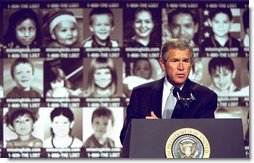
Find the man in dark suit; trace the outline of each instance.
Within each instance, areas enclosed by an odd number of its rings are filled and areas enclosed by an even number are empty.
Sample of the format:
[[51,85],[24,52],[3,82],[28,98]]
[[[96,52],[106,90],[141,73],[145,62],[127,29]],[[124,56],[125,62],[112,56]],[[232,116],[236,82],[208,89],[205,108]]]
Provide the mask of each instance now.
[[[178,88],[173,97],[176,103],[173,108],[171,117],[167,118],[209,118],[214,118],[214,112],[217,107],[217,94],[213,92],[213,91],[190,80],[188,78],[191,68],[193,60],[193,56],[192,47],[184,40],[176,39],[172,39],[164,44],[162,47],[159,61],[162,68],[165,72],[165,77],[159,80],[139,86],[133,89],[129,104],[127,108],[127,113],[123,127],[120,135],[121,143],[123,144],[126,133],[131,120],[132,119],[158,119],[164,117],[163,114],[166,109],[167,98],[170,93],[170,88]],[[182,97],[183,99],[179,99]]]

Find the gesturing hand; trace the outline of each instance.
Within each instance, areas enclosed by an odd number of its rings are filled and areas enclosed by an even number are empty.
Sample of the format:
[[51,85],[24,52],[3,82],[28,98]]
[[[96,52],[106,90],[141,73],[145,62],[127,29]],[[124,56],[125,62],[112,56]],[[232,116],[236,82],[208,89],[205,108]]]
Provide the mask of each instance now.
[[150,113],[150,116],[147,116],[144,118],[149,119],[159,119],[152,110]]

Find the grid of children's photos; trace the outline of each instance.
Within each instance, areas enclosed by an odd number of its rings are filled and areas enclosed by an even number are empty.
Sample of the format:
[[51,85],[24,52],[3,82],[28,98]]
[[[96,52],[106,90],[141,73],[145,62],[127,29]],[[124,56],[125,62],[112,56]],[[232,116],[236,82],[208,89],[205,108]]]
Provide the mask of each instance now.
[[81,1],[54,1],[6,1],[0,3],[0,24],[2,28],[0,32],[1,50],[0,60],[1,132],[1,146],[0,150],[1,157],[14,158],[120,158],[122,147],[119,137],[132,89],[136,86],[165,77],[164,73],[160,67],[158,60],[161,45],[172,38],[178,38],[185,39],[194,49],[194,63],[189,78],[194,81],[215,91],[218,95],[218,107],[215,113],[215,118],[237,118],[242,119],[244,140],[247,158],[249,149],[249,45],[250,40],[249,19],[249,2],[240,0],[211,1],[180,1],[175,0],[163,1],[138,1],[100,2],[100,0],[87,2]]

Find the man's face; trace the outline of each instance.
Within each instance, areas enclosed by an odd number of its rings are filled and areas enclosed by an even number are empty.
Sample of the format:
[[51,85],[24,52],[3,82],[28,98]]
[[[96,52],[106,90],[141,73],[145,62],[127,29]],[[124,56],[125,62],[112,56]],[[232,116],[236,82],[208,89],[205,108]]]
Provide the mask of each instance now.
[[182,85],[187,79],[189,75],[191,69],[192,63],[191,57],[191,53],[189,49],[182,50],[178,49],[170,49],[168,52],[168,58],[165,62],[164,60],[160,60],[160,64],[163,70],[165,70],[167,77],[168,80],[171,84],[176,85]]
[[194,36],[198,29],[198,28],[197,24],[195,24],[191,15],[190,14],[180,13],[182,14],[175,15],[173,18],[172,24],[170,24],[170,30],[173,37],[174,38],[183,39],[187,41],[189,43],[192,39],[193,41]]

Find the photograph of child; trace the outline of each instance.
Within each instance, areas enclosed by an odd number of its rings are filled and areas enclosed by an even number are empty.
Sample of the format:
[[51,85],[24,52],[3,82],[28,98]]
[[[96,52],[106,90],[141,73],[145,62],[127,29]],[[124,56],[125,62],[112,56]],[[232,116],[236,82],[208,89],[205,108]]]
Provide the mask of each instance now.
[[70,9],[63,9],[59,10],[56,9],[52,10],[43,10],[44,15],[43,18],[43,29],[44,39],[43,41],[44,47],[49,48],[77,48],[81,47],[80,38],[81,40],[82,36],[80,30],[82,29],[80,23],[81,25],[82,18],[80,18],[81,12],[82,14],[81,9],[74,10]]
[[39,119],[38,112],[39,109],[33,108],[4,108],[5,121],[4,126],[4,137],[6,144],[6,148],[19,148],[26,147],[41,148],[43,145],[42,133],[39,128],[43,124],[37,123],[38,117]]
[[84,89],[83,93],[84,97],[118,97],[122,96],[122,59],[120,58],[88,58],[83,60],[84,72],[83,77],[84,75]]
[[173,38],[183,39],[185,40],[193,47],[199,46],[199,32],[198,34],[199,28],[199,23],[198,16],[199,18],[198,12],[199,14],[199,9],[190,9],[182,8],[179,8],[175,9],[171,9],[167,10],[167,23],[171,38],[170,36],[168,39]]
[[83,144],[82,139],[82,109],[78,108],[73,109],[66,107],[58,107],[56,108],[45,108],[44,107],[45,111],[41,116],[46,119],[44,119],[44,142],[43,146],[46,148],[81,148]]
[[89,28],[90,29],[86,28],[84,30],[84,38],[85,38],[82,43],[83,48],[91,48],[106,47],[110,48],[119,47],[122,45],[122,20],[121,16],[122,14],[120,9],[100,8],[94,8],[92,9],[85,9],[84,12],[84,26]]
[[4,62],[4,73],[3,71],[4,79],[4,91],[5,97],[10,98],[38,98],[42,97],[43,87],[43,61],[40,59],[33,59],[19,58],[17,59],[5,59]]
[[4,22],[8,22],[3,28],[5,32],[3,37],[3,44],[8,48],[40,48],[41,46],[41,26],[39,22],[39,19],[38,10],[28,9],[21,9],[17,10],[7,9],[9,10],[4,10]]
[[[239,14],[239,9],[221,8],[217,9],[214,9],[204,10],[205,15],[204,16],[204,25],[203,40],[205,40],[201,43],[201,47],[202,51],[207,52],[205,48],[214,48],[214,50],[220,52],[220,49],[225,48],[233,48],[237,49],[235,50],[238,54],[238,56],[243,56],[243,49],[240,42],[241,37],[240,34],[241,32],[240,23],[237,17],[238,12]],[[229,50],[226,52],[230,52]]]
[[45,78],[44,83],[45,97],[62,98],[75,97],[79,97],[83,94],[81,89],[83,84],[83,69],[82,60],[78,59],[49,59],[44,62],[44,76],[48,76]]
[[[202,79],[203,85],[204,85],[216,92],[219,97],[235,97],[237,96],[237,92],[248,83],[248,75],[249,74],[245,73],[247,68],[241,66],[243,65],[244,59],[242,58],[223,58],[219,57],[221,58],[202,58],[202,62],[204,66],[203,75],[208,77]],[[241,84],[244,83],[246,84]]]
[[158,61],[155,59],[150,58],[150,59],[145,58],[142,58],[138,59],[131,59],[124,63],[129,64],[127,65],[126,66],[126,72],[127,76],[123,79],[123,89],[125,96],[130,97],[132,89],[137,86],[143,84],[162,78],[164,75],[164,73],[161,68]]
[[124,18],[125,22],[124,27],[124,41],[125,47],[160,47],[161,43],[161,34],[160,30],[155,30],[161,28],[160,26],[161,22],[161,16],[160,12],[155,9],[143,8],[134,9],[130,8],[127,8],[124,12]]
[[124,109],[121,107],[103,107],[89,108],[85,107],[87,108],[83,108],[83,133],[84,147],[89,148],[107,148],[122,147],[119,137],[121,128],[122,128],[124,115],[123,116]]

